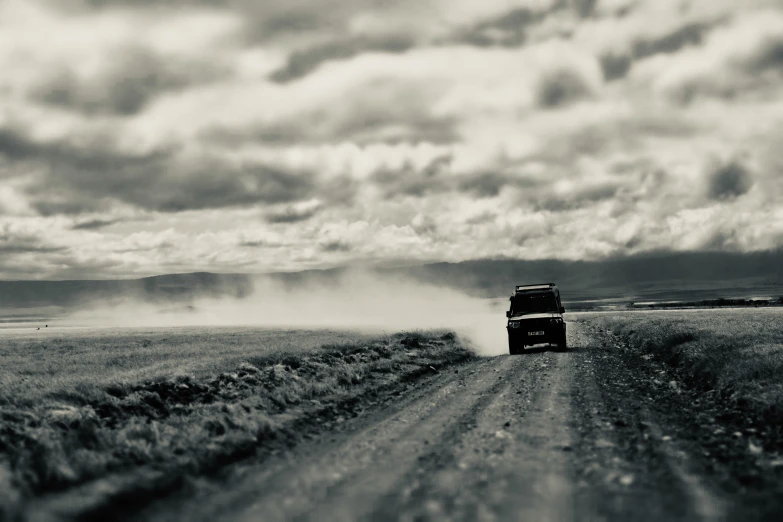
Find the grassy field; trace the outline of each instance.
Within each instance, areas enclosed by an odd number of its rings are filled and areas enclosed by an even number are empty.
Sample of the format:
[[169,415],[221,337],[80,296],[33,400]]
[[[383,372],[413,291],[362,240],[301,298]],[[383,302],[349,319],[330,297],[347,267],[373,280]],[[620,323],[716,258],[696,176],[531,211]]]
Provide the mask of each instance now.
[[307,353],[326,344],[351,344],[368,340],[372,336],[346,331],[179,327],[170,328],[132,329],[76,328],[0,331],[0,404],[33,404],[43,397],[68,396],[74,392],[83,393],[92,388],[99,390],[119,382],[130,384],[179,376],[205,377],[234,369],[249,357]]
[[203,472],[258,451],[266,445],[294,441],[303,426],[324,422],[367,396],[403,388],[407,382],[443,366],[474,357],[452,334],[400,334],[378,338],[350,332],[182,328],[170,329],[109,331],[83,329],[66,331],[0,332],[0,519],[12,516],[15,510],[37,496],[105,478],[145,470],[167,478]]
[[716,394],[726,406],[756,420],[773,432],[773,439],[779,443],[783,442],[783,309],[748,309],[633,312],[606,314],[573,314],[575,318],[625,339],[631,347],[671,365],[686,384],[698,390]]

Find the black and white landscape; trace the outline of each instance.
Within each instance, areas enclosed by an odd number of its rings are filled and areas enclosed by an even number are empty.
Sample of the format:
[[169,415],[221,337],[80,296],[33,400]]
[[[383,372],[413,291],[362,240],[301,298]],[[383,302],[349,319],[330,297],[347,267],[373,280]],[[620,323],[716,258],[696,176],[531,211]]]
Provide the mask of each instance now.
[[[783,2],[779,0],[170,0],[0,0],[0,521],[115,520],[777,520],[783,510]],[[559,344],[512,347],[505,313],[516,284],[556,283],[564,307],[537,319],[567,330]]]

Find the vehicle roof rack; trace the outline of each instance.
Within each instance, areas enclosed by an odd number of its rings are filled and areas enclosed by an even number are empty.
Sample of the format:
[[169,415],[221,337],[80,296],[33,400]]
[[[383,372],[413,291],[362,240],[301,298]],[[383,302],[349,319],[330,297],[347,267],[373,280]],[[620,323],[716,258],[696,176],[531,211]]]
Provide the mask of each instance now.
[[555,283],[541,283],[543,284],[523,285],[517,285],[515,289],[516,293],[530,291],[542,290],[546,290],[555,287]]

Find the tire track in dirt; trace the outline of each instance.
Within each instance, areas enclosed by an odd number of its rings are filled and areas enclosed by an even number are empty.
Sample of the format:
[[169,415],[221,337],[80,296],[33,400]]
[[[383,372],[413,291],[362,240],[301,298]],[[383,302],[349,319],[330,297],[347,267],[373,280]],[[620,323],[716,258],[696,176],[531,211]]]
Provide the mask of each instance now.
[[567,460],[562,449],[570,447],[570,433],[562,426],[568,419],[570,380],[568,354],[554,353],[531,353],[521,358],[525,364],[516,364],[503,378],[507,383],[492,399],[483,410],[475,426],[437,448],[438,452],[449,457],[421,466],[409,478],[411,482],[399,484],[392,497],[372,519],[416,520],[437,519],[476,520],[567,520],[571,518],[571,488]]
[[644,415],[647,420],[646,425],[653,439],[664,442],[657,448],[664,457],[667,465],[676,477],[678,482],[684,485],[684,489],[693,512],[702,520],[706,522],[717,522],[725,519],[726,503],[713,492],[698,475],[690,470],[689,457],[685,451],[677,447],[675,442],[667,440],[660,427],[654,420],[649,411],[645,409]]
[[576,462],[580,464],[576,474],[577,492],[575,500],[578,512],[591,515],[585,520],[604,520],[627,519],[652,521],[663,520],[700,520],[711,522],[724,519],[727,505],[705,482],[687,470],[687,456],[663,431],[637,391],[631,387],[629,369],[623,365],[619,355],[604,347],[604,340],[596,339],[578,323],[570,327],[574,337],[572,342],[581,346],[576,378],[583,393],[574,396],[575,425],[578,436],[575,445]]
[[[341,453],[335,460],[315,465],[328,467],[341,465],[347,470],[337,483],[325,489],[320,483],[308,488],[310,497],[320,499],[302,519],[307,520],[381,520],[387,518],[397,519],[395,510],[378,512],[375,507],[385,505],[388,492],[396,490],[399,484],[404,483],[420,462],[429,462],[432,467],[445,466],[450,457],[443,449],[444,445],[475,425],[480,413],[496,396],[505,383],[497,375],[522,362],[509,359],[500,363],[500,368],[490,365],[467,377],[473,383],[439,388],[434,395],[423,400],[423,410],[416,404],[412,405],[403,413],[371,429],[371,438],[362,440],[355,437],[345,449],[351,456]],[[356,445],[369,449],[358,463],[363,467],[354,471],[344,466],[347,461],[356,462]],[[381,516],[385,512],[390,516]]]

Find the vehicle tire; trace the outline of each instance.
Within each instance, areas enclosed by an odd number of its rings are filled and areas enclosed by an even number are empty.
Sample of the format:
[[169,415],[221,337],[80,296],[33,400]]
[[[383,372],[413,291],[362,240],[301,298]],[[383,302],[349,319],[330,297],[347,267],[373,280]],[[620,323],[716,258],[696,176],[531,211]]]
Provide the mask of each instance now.
[[520,347],[518,344],[514,344],[510,342],[509,345],[509,353],[512,355],[516,355],[520,354],[524,352],[524,347]]
[[567,351],[567,345],[566,334],[564,333],[559,337],[558,346],[558,351]]

